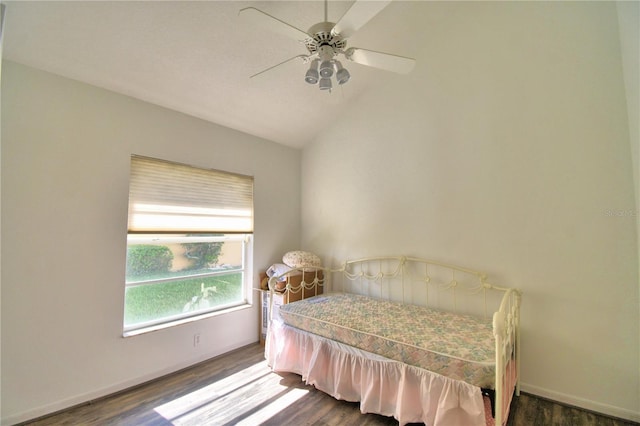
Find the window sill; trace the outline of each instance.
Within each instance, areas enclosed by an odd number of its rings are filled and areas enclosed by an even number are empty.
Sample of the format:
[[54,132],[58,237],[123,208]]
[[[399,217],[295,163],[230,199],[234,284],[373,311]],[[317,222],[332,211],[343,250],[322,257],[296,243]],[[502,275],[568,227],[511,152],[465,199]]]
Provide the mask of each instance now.
[[157,331],[177,326],[193,322],[242,310],[251,308],[252,304],[246,303],[241,305],[228,308],[217,311],[202,314],[169,322],[127,331],[124,331],[122,336],[126,338],[148,333]]

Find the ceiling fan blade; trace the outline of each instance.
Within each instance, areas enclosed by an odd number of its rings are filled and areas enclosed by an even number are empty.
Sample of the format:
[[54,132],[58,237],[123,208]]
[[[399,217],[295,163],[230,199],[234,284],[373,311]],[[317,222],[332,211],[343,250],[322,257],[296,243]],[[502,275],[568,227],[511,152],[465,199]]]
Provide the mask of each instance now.
[[239,15],[247,22],[256,26],[259,26],[275,33],[277,33],[299,41],[303,41],[310,37],[307,33],[283,21],[257,9],[252,7],[247,7],[239,11]]
[[346,59],[360,64],[378,68],[385,70],[402,74],[407,74],[412,71],[415,64],[415,59],[364,49],[356,48],[349,48],[344,53]]
[[344,38],[348,38],[364,25],[389,4],[393,0],[367,1],[360,1],[356,0],[347,12],[341,18],[331,31],[332,35],[340,35]]
[[284,61],[270,67],[250,76],[249,78],[253,78],[261,75],[271,70],[287,63],[296,59],[301,59],[303,62],[308,60],[310,56],[308,55],[298,55]]

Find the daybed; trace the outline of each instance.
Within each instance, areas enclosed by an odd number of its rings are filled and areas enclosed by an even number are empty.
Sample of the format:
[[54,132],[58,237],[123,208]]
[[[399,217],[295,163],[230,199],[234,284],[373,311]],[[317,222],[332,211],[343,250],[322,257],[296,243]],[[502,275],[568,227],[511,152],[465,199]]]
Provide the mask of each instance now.
[[[490,284],[485,274],[458,267],[411,257],[379,257],[347,261],[340,268],[298,267],[269,279],[270,292],[281,291],[319,295],[277,307],[272,307],[265,352],[268,363],[274,371],[298,373],[308,383],[338,399],[360,402],[360,411],[396,417],[400,424],[423,422],[427,425],[500,425],[506,423],[512,394],[519,395],[519,291]],[[324,288],[324,295],[312,290],[319,287]],[[304,279],[290,280],[302,274]]]

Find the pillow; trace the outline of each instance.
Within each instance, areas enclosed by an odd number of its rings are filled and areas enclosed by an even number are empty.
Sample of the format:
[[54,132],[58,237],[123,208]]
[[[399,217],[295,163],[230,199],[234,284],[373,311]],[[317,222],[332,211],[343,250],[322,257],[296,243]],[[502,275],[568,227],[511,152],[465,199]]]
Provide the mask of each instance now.
[[319,257],[312,253],[304,251],[291,251],[286,253],[283,257],[283,263],[292,268],[319,267],[321,266],[321,262]]
[[[274,264],[268,268],[266,272],[267,276],[270,277],[278,276],[282,275],[291,270],[291,267],[288,266],[284,264]],[[285,279],[287,278],[283,278],[283,280]]]

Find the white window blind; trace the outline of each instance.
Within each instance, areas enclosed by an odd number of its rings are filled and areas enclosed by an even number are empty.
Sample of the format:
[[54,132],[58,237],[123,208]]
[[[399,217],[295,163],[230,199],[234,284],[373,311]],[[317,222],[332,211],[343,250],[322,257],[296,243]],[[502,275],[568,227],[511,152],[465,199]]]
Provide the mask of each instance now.
[[253,233],[253,177],[219,171],[203,169],[177,163],[133,155],[131,159],[131,166],[129,200],[129,216],[128,229],[130,233]]

